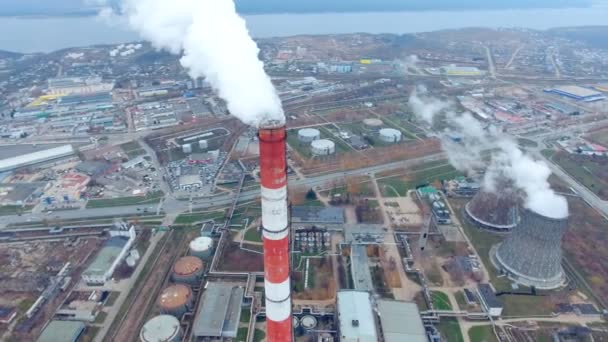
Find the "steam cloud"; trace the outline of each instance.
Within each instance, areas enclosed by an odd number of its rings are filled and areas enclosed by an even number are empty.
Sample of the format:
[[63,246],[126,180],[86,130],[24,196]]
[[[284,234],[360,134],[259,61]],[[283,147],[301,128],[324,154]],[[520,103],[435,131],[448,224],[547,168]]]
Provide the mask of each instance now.
[[[552,218],[564,218],[568,216],[568,203],[564,197],[556,194],[551,188],[548,179],[551,174],[549,167],[542,161],[536,160],[521,151],[516,142],[493,127],[485,127],[469,113],[457,113],[448,110],[450,103],[424,95],[424,88],[421,96],[418,91],[413,92],[409,100],[410,107],[419,118],[431,125],[440,113],[444,113],[447,121],[452,126],[442,135],[442,146],[448,156],[450,163],[460,171],[473,172],[484,166],[483,151],[491,150],[491,160],[484,176],[482,187],[489,192],[498,192],[497,181],[502,178],[512,180],[514,186],[525,193],[525,207],[541,215]],[[458,143],[449,137],[455,133],[462,137],[462,142]]]
[[[229,111],[246,124],[257,127],[272,120],[283,124],[285,120],[280,100],[269,78],[264,72],[263,64],[258,58],[259,48],[249,35],[245,22],[236,12],[233,0],[180,0],[176,1],[158,0],[122,0],[118,10],[111,11],[126,19],[130,27],[135,30],[145,39],[151,42],[154,47],[167,50],[175,54],[182,54],[180,62],[192,78],[204,77],[227,103]],[[101,14],[107,17],[109,9],[103,9]]]

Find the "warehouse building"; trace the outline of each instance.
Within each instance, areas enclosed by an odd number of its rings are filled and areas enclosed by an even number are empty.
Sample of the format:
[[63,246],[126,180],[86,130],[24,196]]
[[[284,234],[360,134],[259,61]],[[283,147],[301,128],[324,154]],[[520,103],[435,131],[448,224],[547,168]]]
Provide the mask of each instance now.
[[11,171],[20,168],[34,165],[46,162],[54,161],[58,159],[74,155],[75,151],[71,145],[65,145],[57,147],[25,154],[0,160],[0,172]]
[[291,209],[291,216],[292,223],[309,224],[345,224],[344,213],[344,208],[330,207],[306,206],[293,206]]
[[502,303],[498,299],[493,289],[490,285],[486,283],[478,284],[478,288],[477,290],[479,298],[483,308],[490,316],[495,317],[500,317],[502,313],[503,307]]
[[370,295],[368,292],[347,290],[337,292],[337,310],[339,325],[339,341],[344,342],[375,342],[379,341],[373,312],[372,308]]
[[85,329],[85,325],[83,322],[71,321],[52,320],[44,329],[41,334],[37,341],[40,342],[76,342],[80,337],[83,333]]
[[377,304],[382,334],[385,342],[399,342],[403,341],[414,342],[428,342],[426,331],[421,318],[417,305],[414,303],[390,300],[379,300]]
[[449,65],[451,66],[445,66],[440,68],[440,74],[448,76],[483,76],[484,72],[475,67],[468,67]]
[[236,338],[240,320],[241,310],[244,292],[244,288],[228,283],[217,282],[213,283],[209,282],[203,294],[195,320],[193,330],[193,334],[197,339],[206,338]]
[[103,285],[106,281],[110,279],[115,270],[118,266],[126,257],[130,248],[135,240],[136,235],[134,226],[128,228],[124,225],[118,229],[110,230],[110,239],[106,241],[101,249],[98,253],[93,261],[82,274],[83,280],[90,285]]
[[561,86],[554,88],[545,90],[545,92],[552,93],[571,98],[578,101],[588,102],[592,102],[604,100],[605,96],[601,92],[591,89],[578,86]]

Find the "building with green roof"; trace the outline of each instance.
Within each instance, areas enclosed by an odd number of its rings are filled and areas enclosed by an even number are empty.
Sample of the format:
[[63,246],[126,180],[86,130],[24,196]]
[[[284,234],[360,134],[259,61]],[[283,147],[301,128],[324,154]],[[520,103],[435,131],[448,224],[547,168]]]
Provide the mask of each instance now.
[[37,341],[38,342],[76,342],[85,330],[85,325],[83,322],[73,321],[69,321],[53,320],[45,327]]

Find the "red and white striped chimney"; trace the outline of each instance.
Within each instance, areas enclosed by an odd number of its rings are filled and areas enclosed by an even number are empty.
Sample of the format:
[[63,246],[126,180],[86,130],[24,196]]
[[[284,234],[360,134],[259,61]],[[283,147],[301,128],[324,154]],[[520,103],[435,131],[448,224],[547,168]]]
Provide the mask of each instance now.
[[264,258],[266,318],[268,342],[291,342],[293,338],[292,333],[291,295],[289,248],[289,232],[287,194],[286,130],[283,124],[274,126],[270,125],[263,126],[258,132],[260,151],[260,160],[262,215]]

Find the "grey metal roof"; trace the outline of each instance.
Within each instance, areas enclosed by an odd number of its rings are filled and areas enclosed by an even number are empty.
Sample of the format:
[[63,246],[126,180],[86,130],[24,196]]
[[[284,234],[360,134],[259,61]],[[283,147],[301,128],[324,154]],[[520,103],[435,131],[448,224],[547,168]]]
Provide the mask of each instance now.
[[483,283],[478,285],[478,289],[479,293],[482,298],[482,299],[486,304],[488,308],[502,308],[503,306],[501,302],[499,301],[494,292],[494,291],[490,285],[485,283]]
[[40,342],[75,342],[84,330],[85,328],[85,324],[81,322],[73,321],[65,321],[53,320],[46,326],[37,341]]
[[377,342],[378,340],[375,322],[370,299],[370,295],[368,292],[356,291],[347,291],[338,291],[337,298],[338,316],[340,332],[339,340],[343,342]]
[[219,283],[208,283],[207,287],[204,292],[197,314],[194,325],[193,332],[196,337],[235,337],[240,319],[242,299],[244,294],[244,289],[228,283]]
[[374,288],[370,270],[369,267],[369,263],[366,246],[362,245],[351,245],[351,271],[355,290],[364,291],[373,291]]
[[344,208],[327,207],[305,206],[294,206],[291,208],[292,222],[295,223],[313,223],[336,224],[342,224],[345,222],[344,215]]
[[388,300],[378,300],[378,311],[383,334],[385,342],[400,342],[404,341],[411,342],[427,342],[426,332],[416,303]]
[[83,275],[89,275],[104,274],[108,270],[119,255],[122,250],[129,240],[125,237],[119,237],[113,237],[107,240],[102,248],[97,255],[94,260],[89,266],[83,273]]

